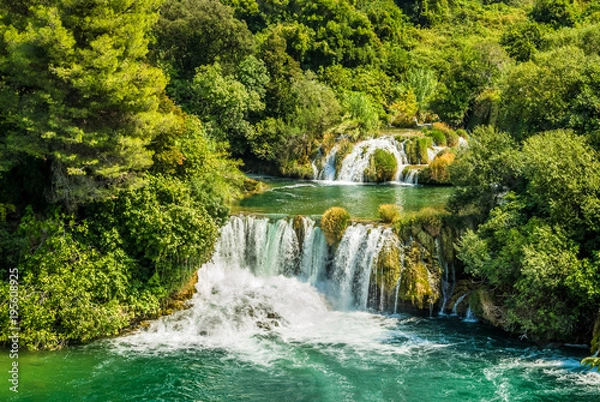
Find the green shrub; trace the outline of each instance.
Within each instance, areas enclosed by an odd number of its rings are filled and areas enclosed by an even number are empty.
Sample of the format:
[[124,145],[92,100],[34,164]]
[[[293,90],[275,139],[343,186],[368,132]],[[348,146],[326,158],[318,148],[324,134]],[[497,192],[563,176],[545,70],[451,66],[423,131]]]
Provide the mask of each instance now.
[[450,184],[450,176],[449,167],[454,162],[455,154],[451,152],[445,152],[443,151],[435,157],[428,167],[422,170],[419,174],[419,182],[426,184]]
[[429,207],[411,213],[403,214],[400,219],[395,222],[395,230],[397,234],[402,234],[402,238],[408,238],[408,235],[414,235],[419,232],[424,230],[431,236],[436,237],[440,235],[441,233],[445,218],[448,217],[448,213],[444,210],[436,209]]
[[429,161],[428,153],[428,149],[433,146],[432,138],[428,137],[417,138],[417,146],[418,164],[427,164]]
[[332,207],[326,211],[322,217],[320,222],[320,226],[324,233],[327,243],[331,246],[338,243],[342,238],[345,231],[350,222],[350,215],[344,208],[338,207]]
[[371,155],[369,166],[365,172],[365,177],[366,181],[379,183],[393,180],[396,175],[398,167],[397,161],[394,155],[382,149],[376,149],[372,156]]
[[459,136],[456,132],[452,131],[451,131],[447,133],[446,134],[446,145],[449,147],[456,147],[459,143]]
[[427,137],[431,138],[434,144],[438,146],[446,146],[447,142],[446,143],[446,138],[445,133],[439,130],[435,129],[434,130],[428,131],[426,134]]
[[[113,231],[104,234],[105,242],[114,246],[103,252],[87,244],[90,237],[87,223],[75,223],[72,217],[58,214],[44,220],[38,220],[30,210],[23,218],[16,236],[29,240],[20,250],[12,250],[20,255],[19,274],[21,278],[19,285],[20,334],[22,345],[29,349],[56,349],[70,342],[85,342],[98,337],[114,335],[130,323],[136,309],[128,304],[135,299],[131,296],[131,271],[134,265],[132,261],[119,246],[119,235]],[[2,317],[0,321],[0,341],[6,342],[10,326],[7,302],[0,306]],[[145,306],[149,310],[158,308],[158,302],[154,299]],[[8,295],[8,282],[2,284],[0,293]]]
[[381,220],[385,223],[392,223],[400,218],[401,207],[395,204],[381,204],[378,209],[378,213]]
[[404,148],[409,163],[414,165],[418,164],[418,155],[417,138],[415,137],[407,140],[406,140]]
[[156,274],[168,294],[188,281],[191,274],[210,258],[218,234],[216,225],[201,204],[195,200],[189,187],[183,182],[175,178],[159,177],[151,177],[148,186],[123,196],[116,207],[121,220],[115,225],[122,234],[127,252],[144,268],[139,270],[140,278],[145,281]]
[[312,179],[314,174],[311,163],[300,163],[296,160],[291,160],[281,167],[281,173],[285,176],[301,179]]

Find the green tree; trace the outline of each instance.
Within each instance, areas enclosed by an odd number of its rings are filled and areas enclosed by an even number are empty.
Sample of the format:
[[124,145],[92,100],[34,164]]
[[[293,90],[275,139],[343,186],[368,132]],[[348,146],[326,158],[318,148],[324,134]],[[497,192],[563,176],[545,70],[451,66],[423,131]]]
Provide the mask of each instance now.
[[[474,232],[469,230],[461,239],[458,256],[464,263],[468,273],[483,278],[496,289],[497,301],[505,310],[507,329],[516,330],[543,341],[567,339],[585,328],[589,328],[600,297],[600,258],[599,226],[600,178],[597,152],[589,146],[584,137],[565,131],[553,131],[532,136],[520,148],[503,134],[505,147],[514,149],[498,154],[502,158],[483,163],[488,152],[498,146],[490,141],[471,141],[471,149],[459,157],[460,171],[475,173],[487,164],[487,175],[478,175],[482,187],[501,191],[485,222]],[[459,189],[459,197],[469,197],[485,208],[489,197],[482,197],[483,191],[469,193],[468,186]],[[517,179],[511,184],[500,187],[498,173],[517,172]],[[545,297],[548,293],[553,295],[553,303],[549,304]],[[515,170],[514,165],[516,160],[521,165]]]
[[46,194],[48,199],[72,207],[85,200],[105,198],[119,189],[132,187],[140,182],[140,173],[152,164],[152,154],[146,147],[159,131],[169,126],[169,116],[161,113],[159,107],[166,80],[159,69],[149,66],[145,61],[148,43],[148,32],[157,18],[157,1],[140,2],[129,0],[108,2],[66,1],[32,4],[28,8],[13,2],[3,2],[3,12],[0,21],[0,68],[0,107],[3,117],[0,122],[0,173],[5,180],[20,170],[38,171],[42,186],[37,191]]
[[543,37],[542,30],[538,24],[532,22],[528,22],[523,24],[517,25],[506,31],[504,33],[501,38],[500,43],[506,50],[509,55],[518,61],[523,62],[530,60],[537,51],[540,47],[541,49]]
[[530,13],[530,17],[537,22],[548,24],[555,28],[555,29],[564,26],[572,26],[575,20],[573,0],[536,0],[533,8]]
[[538,55],[533,62],[523,63],[512,68],[503,81],[502,97],[499,114],[498,126],[514,134],[516,138],[524,138],[536,132],[562,128],[571,128],[582,134],[588,134],[594,144],[600,144],[600,116],[597,111],[600,103],[600,58],[595,55],[586,55],[583,50],[575,47],[562,47]]
[[[165,2],[161,9],[160,18],[153,31],[156,37],[155,56],[166,67],[173,78],[191,80],[199,66],[213,64],[217,59],[221,65],[228,69],[236,65],[253,52],[254,44],[254,39],[245,22],[235,18],[233,9],[224,5],[219,0],[171,0]],[[184,85],[182,82],[176,85]]]
[[456,160],[449,168],[452,183],[457,187],[449,203],[449,207],[455,212],[464,211],[471,211],[477,213],[481,218],[485,218],[489,212],[501,202],[503,194],[510,190],[522,187],[522,160],[516,149],[517,145],[515,140],[506,133],[499,132],[490,127],[479,127],[471,135],[468,148],[459,150]]

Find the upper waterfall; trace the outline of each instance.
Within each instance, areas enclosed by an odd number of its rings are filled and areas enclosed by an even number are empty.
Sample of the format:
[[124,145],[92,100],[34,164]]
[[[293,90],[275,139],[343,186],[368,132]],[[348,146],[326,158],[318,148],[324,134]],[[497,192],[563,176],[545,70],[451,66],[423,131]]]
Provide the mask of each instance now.
[[375,150],[380,149],[387,151],[395,157],[398,167],[398,171],[393,181],[400,181],[404,166],[408,165],[408,159],[404,149],[403,143],[399,143],[394,137],[382,137],[363,141],[356,144],[352,152],[344,158],[339,172],[337,176],[337,180],[342,181],[359,182],[363,182],[365,170],[369,167],[370,160]]
[[[397,169],[392,181],[409,184],[416,184],[418,169],[413,168],[409,168],[410,164],[405,148],[405,141],[400,141],[391,136],[384,136],[378,138],[370,139],[359,142],[355,144],[351,152],[346,155],[340,155],[340,149],[339,145],[333,146],[329,152],[321,157],[320,161],[321,169],[313,160],[314,179],[318,180],[348,182],[363,182],[367,181],[365,176],[370,164],[372,158],[376,150],[383,150],[392,155],[396,161]],[[433,159],[435,153],[429,158]],[[338,160],[341,156],[342,160]]]

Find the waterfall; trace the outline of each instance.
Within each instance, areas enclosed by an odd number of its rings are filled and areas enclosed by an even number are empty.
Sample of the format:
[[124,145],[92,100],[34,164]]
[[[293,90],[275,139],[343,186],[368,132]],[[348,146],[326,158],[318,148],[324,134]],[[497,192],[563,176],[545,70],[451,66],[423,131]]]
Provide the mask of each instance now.
[[438,262],[443,269],[441,288],[443,300],[439,312],[440,315],[444,315],[446,308],[448,302],[454,292],[455,285],[456,281],[456,274],[454,266],[451,262],[445,261],[442,257],[441,243],[439,238],[436,238],[434,243],[435,249],[435,257],[437,258]]
[[300,265],[300,275],[303,280],[314,286],[323,281],[323,277],[325,273],[324,268],[328,261],[328,247],[323,232],[310,218],[302,217],[304,235]]
[[354,224],[347,228],[337,248],[333,264],[331,291],[335,296],[334,304],[337,308],[345,310],[355,308],[364,309],[367,305],[369,286],[369,280],[373,266],[376,265],[378,256],[385,241],[391,230],[364,224]]
[[[268,278],[279,276],[294,278],[311,286],[319,291],[336,310],[363,310],[370,308],[383,312],[387,311],[397,313],[403,277],[402,273],[405,268],[405,245],[396,235],[390,227],[375,224],[353,223],[346,229],[339,243],[333,247],[328,246],[323,232],[316,222],[308,217],[284,218],[273,220],[265,217],[243,216],[233,216],[222,229],[213,260],[221,266],[245,270],[260,278]],[[442,279],[428,268],[427,279],[432,289],[441,290],[441,313],[445,310],[451,296],[455,281],[453,267],[442,261],[440,242],[435,240],[434,262],[443,268]],[[431,265],[431,260],[422,244],[417,243],[419,250],[417,256],[419,263],[425,266]],[[467,295],[462,295],[454,305],[454,314],[456,309]],[[378,265],[380,255],[398,260],[382,260],[383,265]],[[390,263],[396,268],[387,268]]]
[[344,158],[340,171],[338,175],[338,180],[352,182],[364,182],[364,171],[369,167],[371,157],[378,148],[386,151],[393,155],[397,162],[398,170],[394,181],[399,181],[404,166],[408,164],[408,160],[402,143],[398,143],[393,137],[382,137],[363,141],[355,145],[351,153]]
[[469,306],[466,312],[465,318],[461,321],[465,322],[469,322],[473,323],[478,321],[475,315],[470,306]]
[[402,175],[399,180],[404,183],[411,184],[418,184],[418,177],[419,169],[417,169],[407,168],[407,173]]
[[[336,308],[342,310],[367,309],[371,271],[377,264],[378,258],[384,244],[395,239],[391,228],[367,224],[355,223],[348,227],[334,252],[328,247],[323,232],[312,219],[299,216],[302,235],[300,239],[294,228],[294,223],[287,219],[272,220],[248,216],[234,216],[222,229],[214,260],[226,265],[248,270],[257,276],[266,278],[281,275],[298,278],[320,290]],[[375,305],[382,309],[384,295],[382,290]]]
[[468,296],[468,293],[466,293],[464,294],[458,298],[454,305],[452,310],[452,314],[453,316],[457,316],[458,315],[457,310],[458,305],[463,301],[466,296]]
[[330,151],[325,158],[323,165],[323,170],[313,177],[319,180],[334,181],[336,178],[336,159],[337,157],[338,147],[336,144]]
[[369,166],[371,157],[376,149],[382,149],[392,154],[397,161],[398,169],[394,180],[395,182],[414,183],[417,172],[412,172],[404,179],[402,174],[403,170],[408,164],[408,160],[404,146],[404,142],[398,142],[395,138],[388,136],[361,141],[355,145],[352,152],[344,157],[339,172],[336,171],[336,162],[338,155],[339,148],[336,144],[322,161],[322,169],[319,171],[315,162],[313,160],[313,177],[318,180],[331,181],[337,180],[343,182],[364,182],[364,175],[365,171]]

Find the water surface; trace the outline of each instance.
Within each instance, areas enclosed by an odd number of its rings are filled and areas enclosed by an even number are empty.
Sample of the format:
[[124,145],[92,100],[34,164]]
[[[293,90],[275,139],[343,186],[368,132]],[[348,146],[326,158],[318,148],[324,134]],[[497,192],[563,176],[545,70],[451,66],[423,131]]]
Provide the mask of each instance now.
[[270,187],[266,192],[252,196],[241,201],[234,207],[234,213],[241,211],[272,215],[296,215],[319,216],[332,206],[339,206],[347,209],[352,217],[357,218],[373,219],[378,217],[377,210],[380,204],[398,204],[407,212],[417,211],[425,207],[442,208],[454,189],[450,187],[440,187],[393,184],[385,184],[381,185],[316,181],[297,181],[286,179],[263,179]]

